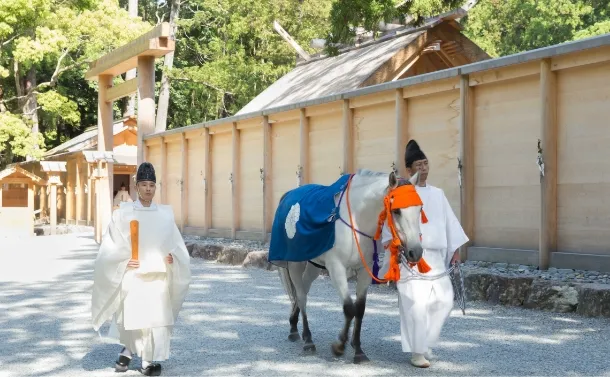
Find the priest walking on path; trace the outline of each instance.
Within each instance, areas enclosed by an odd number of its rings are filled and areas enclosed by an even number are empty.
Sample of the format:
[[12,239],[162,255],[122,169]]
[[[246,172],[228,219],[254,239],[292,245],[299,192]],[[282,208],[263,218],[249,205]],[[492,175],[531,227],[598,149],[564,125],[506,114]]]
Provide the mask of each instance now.
[[[137,201],[120,203],[120,208],[113,212],[111,221],[105,233],[95,262],[92,298],[92,317],[93,327],[97,332],[107,320],[112,320],[107,336],[124,346],[115,365],[116,372],[127,372],[132,357],[137,355],[142,361],[141,374],[157,376],[161,374],[161,365],[156,362],[168,359],[170,352],[170,338],[189,287],[191,278],[189,253],[174,220],[174,215],[171,206],[152,203],[156,188],[156,175],[152,164],[145,162],[139,166],[136,176]],[[138,232],[132,231],[130,223],[137,220]],[[138,250],[132,255],[132,234]]]
[[[454,263],[459,261],[458,249],[469,240],[452,210],[443,190],[427,183],[429,168],[428,160],[415,140],[410,140],[406,146],[405,161],[407,171],[411,176],[419,171],[419,179],[416,189],[423,202],[423,208],[428,221],[421,224],[423,257],[431,268],[427,273],[421,273],[416,265],[413,269],[400,265],[400,279],[398,283],[401,338],[403,352],[411,352],[411,362],[415,367],[428,368],[432,357],[432,347],[436,346],[441,330],[453,307],[454,295],[453,287],[449,275],[438,277]],[[386,250],[379,276],[384,276],[389,266],[390,252]],[[385,247],[393,237],[385,225],[382,234],[382,242]]]

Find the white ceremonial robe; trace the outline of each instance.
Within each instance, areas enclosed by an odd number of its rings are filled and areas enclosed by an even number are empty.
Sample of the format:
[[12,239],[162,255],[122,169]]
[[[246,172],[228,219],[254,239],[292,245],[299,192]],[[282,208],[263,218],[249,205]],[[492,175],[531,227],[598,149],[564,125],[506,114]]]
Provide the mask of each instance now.
[[[140,201],[130,203],[121,203],[121,207],[113,212],[112,219],[104,236],[95,263],[94,279],[92,297],[92,317],[93,327],[97,332],[106,320],[112,320],[109,332],[106,337],[115,340],[146,361],[162,361],[169,358],[170,340],[174,325],[187,293],[191,278],[189,254],[175,222],[171,206],[153,204],[149,207],[143,207]],[[136,269],[127,269],[127,265],[132,255],[131,246],[130,221],[136,219],[139,223],[139,255],[140,267]],[[173,264],[168,264],[165,258],[171,253],[173,257]]]
[[[454,293],[451,281],[448,275],[435,280],[409,279],[414,273],[401,264],[400,269],[401,278],[397,285],[399,296],[399,307],[401,326],[401,342],[403,352],[409,352],[423,354],[436,345],[440,335],[441,330],[453,307]],[[433,277],[442,273],[448,269],[455,250],[465,244],[468,240],[442,189],[428,185],[424,187],[416,186],[416,190],[422,199],[423,206],[428,222],[420,224],[422,236],[423,257],[432,269],[424,275]],[[379,277],[383,277],[389,268],[390,251],[386,250],[383,260],[383,264],[379,272]],[[382,234],[382,244],[386,244],[393,237],[385,225]],[[416,265],[414,270],[419,272]]]
[[121,202],[132,202],[131,196],[130,196],[128,191],[124,190],[119,190],[114,198],[113,203],[114,206],[120,206]]

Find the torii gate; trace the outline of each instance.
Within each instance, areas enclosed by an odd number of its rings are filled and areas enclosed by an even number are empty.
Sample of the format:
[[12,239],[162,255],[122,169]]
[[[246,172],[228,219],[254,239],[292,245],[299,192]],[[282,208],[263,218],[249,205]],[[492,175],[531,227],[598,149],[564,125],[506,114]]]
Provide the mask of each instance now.
[[[85,75],[85,80],[97,80],[99,88],[98,93],[98,151],[113,151],[113,101],[130,95],[138,92],[137,117],[138,136],[137,153],[137,161],[138,167],[144,160],[144,150],[143,137],[154,132],[155,128],[155,59],[175,50],[175,41],[170,38],[170,23],[162,23],[143,35],[103,56],[90,64],[90,68]],[[103,232],[107,227],[111,217],[112,205],[113,165],[110,159],[99,159],[96,177],[96,194],[95,239],[99,244]],[[113,78],[137,67],[137,77],[113,87]]]

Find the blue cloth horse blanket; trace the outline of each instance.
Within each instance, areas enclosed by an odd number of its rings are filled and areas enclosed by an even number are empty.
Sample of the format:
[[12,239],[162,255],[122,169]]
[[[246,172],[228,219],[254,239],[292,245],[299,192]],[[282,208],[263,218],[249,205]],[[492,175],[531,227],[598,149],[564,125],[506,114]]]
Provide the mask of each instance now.
[[329,187],[317,184],[308,184],[287,192],[280,201],[276,211],[272,228],[268,261],[280,267],[286,267],[287,261],[298,262],[309,261],[319,256],[333,247],[335,242],[335,222],[339,217],[339,210],[340,200],[337,200],[339,195],[343,193],[347,187],[350,175],[344,175]]

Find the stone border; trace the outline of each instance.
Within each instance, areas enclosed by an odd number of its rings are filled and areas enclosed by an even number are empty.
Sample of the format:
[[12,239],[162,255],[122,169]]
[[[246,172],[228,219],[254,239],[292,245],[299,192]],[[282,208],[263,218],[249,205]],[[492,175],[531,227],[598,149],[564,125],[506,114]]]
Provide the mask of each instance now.
[[[480,268],[471,269],[463,268],[465,288],[468,300],[486,301],[493,304],[499,304],[560,313],[574,312],[580,315],[591,317],[605,317],[610,318],[610,284],[597,284],[547,280],[532,276],[521,276],[490,270],[484,270]],[[245,245],[241,242],[221,241],[214,241],[187,239],[185,243],[192,258],[200,258],[224,264],[275,271],[277,267],[267,261],[268,253],[267,246],[261,243],[249,242],[253,245]],[[328,275],[326,270],[321,270],[321,275]]]

